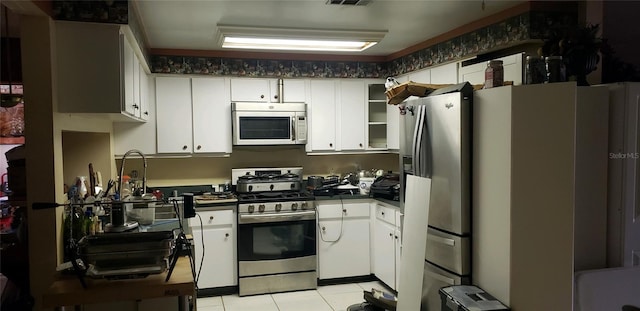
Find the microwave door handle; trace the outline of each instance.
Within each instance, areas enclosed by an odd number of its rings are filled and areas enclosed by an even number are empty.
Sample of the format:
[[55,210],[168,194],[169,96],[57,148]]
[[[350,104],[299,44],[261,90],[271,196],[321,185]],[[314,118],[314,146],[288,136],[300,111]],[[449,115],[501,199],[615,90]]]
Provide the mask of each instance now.
[[294,141],[296,140],[296,132],[295,130],[296,126],[295,122],[295,117],[291,117],[291,140]]

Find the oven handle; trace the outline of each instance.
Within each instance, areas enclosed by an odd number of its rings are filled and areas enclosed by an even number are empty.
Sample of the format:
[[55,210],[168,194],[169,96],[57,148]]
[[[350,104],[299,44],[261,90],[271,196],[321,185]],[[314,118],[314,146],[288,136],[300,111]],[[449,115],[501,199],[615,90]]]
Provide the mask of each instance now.
[[311,220],[316,220],[316,212],[313,210],[310,211],[296,212],[289,212],[273,214],[243,214],[239,215],[239,224],[256,223],[281,222],[284,221]]

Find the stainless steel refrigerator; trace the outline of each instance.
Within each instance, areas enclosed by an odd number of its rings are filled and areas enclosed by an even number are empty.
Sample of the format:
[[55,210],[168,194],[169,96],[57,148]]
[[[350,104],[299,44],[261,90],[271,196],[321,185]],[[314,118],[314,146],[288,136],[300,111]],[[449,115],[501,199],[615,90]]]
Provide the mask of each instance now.
[[463,83],[434,91],[430,96],[406,101],[402,103],[404,107],[400,122],[400,162],[402,191],[400,196],[401,206],[404,207],[407,174],[431,178],[431,190],[424,269],[422,303],[421,310],[441,310],[438,291],[441,287],[470,283],[471,269],[471,216],[470,212],[471,192],[471,120],[473,89],[469,83]]

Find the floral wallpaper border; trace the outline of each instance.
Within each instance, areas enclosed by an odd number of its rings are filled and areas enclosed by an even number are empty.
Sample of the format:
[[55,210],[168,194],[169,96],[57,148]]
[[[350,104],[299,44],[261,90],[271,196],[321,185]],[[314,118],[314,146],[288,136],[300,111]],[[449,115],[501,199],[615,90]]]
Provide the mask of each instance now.
[[[388,62],[299,61],[216,57],[198,57],[175,55],[146,55],[152,73],[217,75],[222,76],[271,77],[354,78],[380,78],[395,76],[433,66],[516,45],[536,39],[545,39],[550,28],[577,26],[577,12],[562,12],[530,11],[434,45]],[[54,1],[53,9],[54,18],[67,20],[129,24],[143,51],[147,51],[142,41],[140,25],[136,18],[136,14],[129,14],[132,4],[127,0],[101,1],[64,1]]]

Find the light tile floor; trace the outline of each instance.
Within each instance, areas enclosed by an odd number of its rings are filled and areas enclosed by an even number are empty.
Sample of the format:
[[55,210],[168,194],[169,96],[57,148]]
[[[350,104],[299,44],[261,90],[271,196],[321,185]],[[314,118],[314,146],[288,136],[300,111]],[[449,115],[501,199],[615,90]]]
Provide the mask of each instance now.
[[223,296],[200,298],[197,299],[197,311],[296,311],[300,310],[309,311],[343,311],[353,304],[364,302],[363,294],[363,290],[371,291],[372,288],[388,291],[385,286],[378,282],[353,283],[336,285],[320,286],[315,290],[311,290],[250,296],[240,297],[236,294]]

